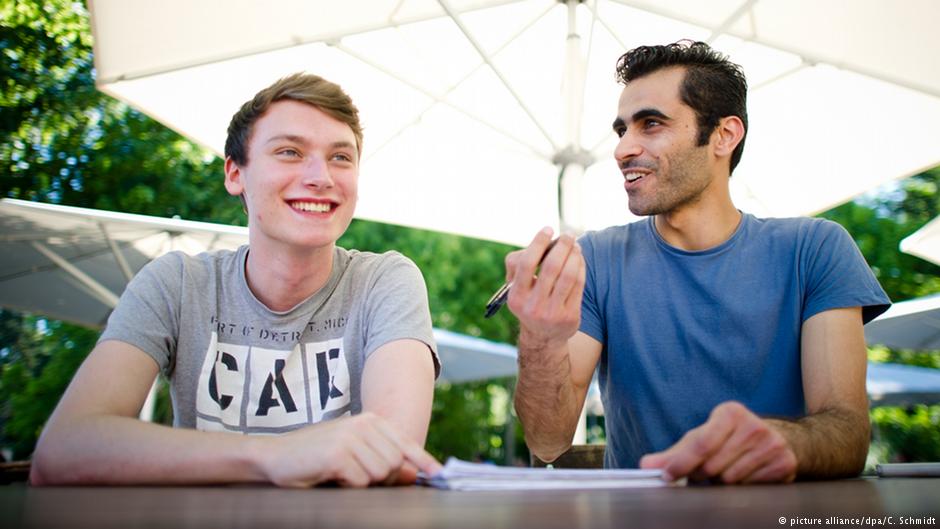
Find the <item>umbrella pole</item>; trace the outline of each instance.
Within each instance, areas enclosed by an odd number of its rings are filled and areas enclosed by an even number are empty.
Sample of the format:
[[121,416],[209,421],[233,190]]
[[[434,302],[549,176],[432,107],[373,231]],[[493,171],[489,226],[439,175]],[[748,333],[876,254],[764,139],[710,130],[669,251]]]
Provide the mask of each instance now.
[[581,46],[582,39],[577,26],[577,7],[581,0],[567,0],[568,21],[566,43],[565,71],[563,76],[562,95],[562,104],[565,112],[566,134],[566,147],[555,155],[554,161],[559,167],[558,194],[558,202],[560,225],[561,230],[578,234],[583,232],[585,224],[583,208],[583,200],[584,172],[591,161],[590,156],[582,147],[580,134],[582,123],[586,62]]
[[[581,133],[586,67],[586,61],[581,48],[581,36],[578,31],[577,22],[577,7],[581,0],[566,0],[568,15],[568,29],[566,40],[565,72],[563,76],[562,96],[566,119],[567,145],[564,150],[556,155],[556,163],[560,166],[559,179],[559,213],[561,230],[578,235],[584,231],[585,222],[583,208],[583,188],[585,171],[591,160],[581,145]],[[573,444],[584,444],[586,440],[586,408],[582,408],[573,440]]]

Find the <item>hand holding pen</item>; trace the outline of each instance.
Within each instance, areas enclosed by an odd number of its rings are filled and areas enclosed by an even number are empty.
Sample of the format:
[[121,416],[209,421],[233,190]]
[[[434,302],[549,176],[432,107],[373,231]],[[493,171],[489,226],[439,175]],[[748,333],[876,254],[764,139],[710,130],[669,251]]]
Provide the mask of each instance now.
[[[498,312],[501,307],[505,304],[508,299],[509,292],[513,284],[513,281],[506,281],[500,288],[490,299],[487,303],[486,307],[485,318],[489,318]],[[552,239],[539,261],[539,266],[543,262],[545,258],[554,246],[558,239]]]
[[496,293],[487,308],[487,312],[492,314],[504,303],[508,303],[510,309],[519,319],[524,329],[535,331],[547,338],[552,338],[561,333],[567,338],[574,334],[580,319],[580,305],[584,287],[584,260],[577,242],[571,235],[563,235],[553,242],[551,229],[543,228],[527,248],[509,254],[506,259],[507,284]]

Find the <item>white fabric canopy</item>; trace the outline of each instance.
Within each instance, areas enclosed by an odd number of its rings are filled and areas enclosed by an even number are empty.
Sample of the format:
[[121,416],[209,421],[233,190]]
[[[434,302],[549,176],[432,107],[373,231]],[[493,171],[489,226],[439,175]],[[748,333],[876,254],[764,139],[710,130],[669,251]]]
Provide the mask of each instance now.
[[898,364],[868,362],[867,388],[871,406],[909,406],[919,404],[935,404],[940,403],[940,369],[922,367]]
[[129,280],[149,261],[170,251],[177,250],[192,254],[215,249],[233,249],[247,242],[247,228],[40,203],[3,198],[0,202],[0,306],[36,313],[94,328],[102,328]]
[[888,310],[865,326],[865,334],[867,343],[871,345],[879,344],[894,348],[922,350],[935,350],[940,349],[940,294],[935,294],[893,304]]
[[99,87],[220,154],[229,118],[242,102],[279,77],[302,69],[341,83],[360,108],[366,131],[358,217],[525,245],[540,226],[565,223],[576,229],[592,229],[631,221],[619,172],[612,160],[614,137],[610,130],[620,89],[613,76],[615,60],[628,48],[689,38],[708,41],[743,65],[750,81],[750,130],[743,159],[731,182],[738,207],[765,217],[819,213],[891,179],[905,177],[940,163],[940,68],[934,67],[940,46],[940,3],[932,0],[723,0],[704,2],[692,0],[520,0],[269,0],[90,0]]
[[912,234],[901,241],[900,246],[901,251],[922,258],[935,264],[940,265],[940,217],[934,219]]

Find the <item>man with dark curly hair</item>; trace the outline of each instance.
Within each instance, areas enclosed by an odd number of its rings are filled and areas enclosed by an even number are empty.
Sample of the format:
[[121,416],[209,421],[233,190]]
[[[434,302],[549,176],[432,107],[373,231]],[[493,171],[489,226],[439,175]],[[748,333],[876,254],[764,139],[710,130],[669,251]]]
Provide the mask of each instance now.
[[[519,373],[515,402],[531,451],[548,462],[568,450],[593,373],[597,367],[607,427],[606,467],[662,468],[667,479],[686,477],[740,483],[858,475],[866,459],[870,430],[865,382],[867,359],[862,325],[885,310],[890,303],[847,232],[835,223],[813,218],[763,219],[737,210],[730,197],[729,178],[741,158],[748,125],[745,76],[739,67],[704,43],[683,41],[669,45],[638,47],[621,56],[616,68],[623,87],[613,128],[619,139],[614,155],[623,176],[631,212],[649,218],[575,238],[563,234],[536,271],[553,235],[544,228],[526,249],[507,255],[507,277],[514,282],[507,304],[520,320]],[[780,161],[799,167],[799,157]]]

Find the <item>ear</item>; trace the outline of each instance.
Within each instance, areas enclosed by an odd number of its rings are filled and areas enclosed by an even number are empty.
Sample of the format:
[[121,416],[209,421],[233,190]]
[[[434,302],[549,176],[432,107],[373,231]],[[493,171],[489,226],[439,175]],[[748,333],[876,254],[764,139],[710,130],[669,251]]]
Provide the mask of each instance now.
[[225,188],[230,195],[237,196],[241,195],[244,191],[244,185],[239,166],[230,157],[226,157],[224,164],[225,180]]
[[727,116],[720,119],[714,134],[716,140],[714,144],[715,155],[719,157],[730,157],[732,153],[744,137],[745,130],[742,120],[737,116]]

